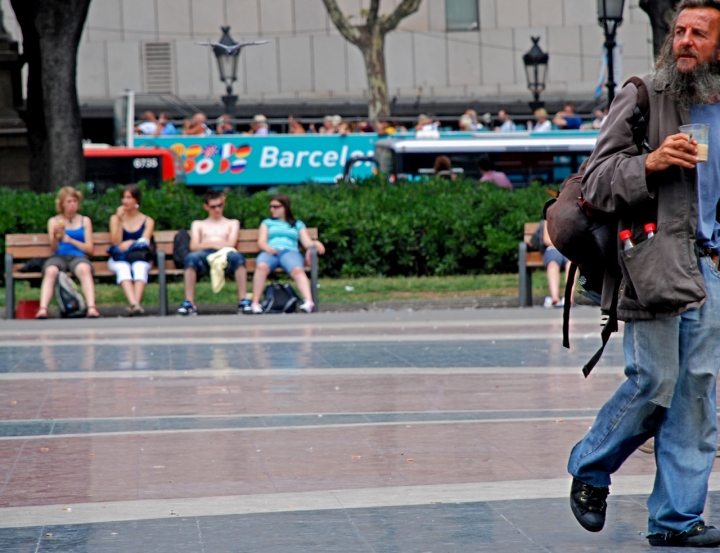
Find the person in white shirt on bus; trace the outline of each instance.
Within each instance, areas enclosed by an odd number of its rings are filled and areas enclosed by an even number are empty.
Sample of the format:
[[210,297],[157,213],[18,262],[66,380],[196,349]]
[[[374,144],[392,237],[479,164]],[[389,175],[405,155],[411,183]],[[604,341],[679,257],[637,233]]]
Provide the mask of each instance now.
[[552,123],[549,121],[547,112],[544,108],[540,108],[535,110],[534,114],[536,118],[536,123],[532,131],[539,133],[546,132],[551,132],[553,129]]

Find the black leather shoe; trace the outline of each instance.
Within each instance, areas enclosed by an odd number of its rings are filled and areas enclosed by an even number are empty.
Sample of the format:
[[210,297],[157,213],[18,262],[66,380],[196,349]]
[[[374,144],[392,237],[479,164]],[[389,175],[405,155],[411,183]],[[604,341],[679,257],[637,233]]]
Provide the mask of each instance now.
[[573,478],[570,497],[570,501],[572,512],[579,523],[587,530],[591,532],[599,532],[604,526],[607,506],[606,499],[609,494],[609,487],[600,488],[592,486],[581,481],[576,478]]
[[647,536],[650,546],[685,547],[716,547],[720,546],[720,531],[712,526],[707,526],[702,523],[698,523],[691,529],[682,533],[673,532],[665,534],[654,534]]

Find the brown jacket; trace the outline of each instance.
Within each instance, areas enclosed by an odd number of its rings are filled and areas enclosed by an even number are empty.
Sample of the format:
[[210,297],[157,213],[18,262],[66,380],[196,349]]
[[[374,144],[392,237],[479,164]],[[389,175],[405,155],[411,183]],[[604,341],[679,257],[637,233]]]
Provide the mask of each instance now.
[[[618,245],[621,282],[618,305],[618,316],[622,321],[676,316],[689,309],[701,306],[705,300],[705,285],[698,266],[698,256],[695,248],[698,222],[698,207],[696,171],[673,166],[664,171],[653,173],[646,177],[645,168],[646,153],[640,154],[633,140],[631,129],[632,114],[637,103],[637,88],[631,83],[622,89],[615,99],[600,134],[583,179],[582,188],[586,200],[596,208],[616,215],[619,220],[618,232],[627,228],[632,231],[634,247],[623,252],[618,236]],[[650,114],[648,141],[653,149],[658,148],[667,136],[678,133],[678,127],[689,122],[689,112],[680,108],[662,89],[655,86],[652,77],[645,77],[650,99]],[[607,273],[603,285],[602,310],[609,311],[616,277]],[[654,238],[647,239],[643,226],[650,222],[658,224]]]

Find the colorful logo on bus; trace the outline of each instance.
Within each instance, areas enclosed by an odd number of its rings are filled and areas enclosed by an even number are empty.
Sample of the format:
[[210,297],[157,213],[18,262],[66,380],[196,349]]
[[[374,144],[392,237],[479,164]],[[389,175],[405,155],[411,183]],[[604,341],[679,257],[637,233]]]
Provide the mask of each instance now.
[[237,148],[237,150],[235,153],[236,157],[241,158],[245,158],[250,155],[250,154],[252,150],[251,146],[247,145],[242,145]]
[[230,169],[232,174],[237,174],[241,173],[245,170],[247,163],[246,159],[237,158],[239,159],[232,160],[230,164]]
[[188,147],[187,148],[185,153],[185,157],[188,159],[193,159],[197,157],[201,154],[203,149],[202,146],[198,145],[199,144],[195,144]]
[[186,175],[193,172],[199,175],[207,175],[215,170],[220,174],[229,172],[236,175],[242,173],[246,168],[248,163],[247,159],[253,148],[247,144],[236,146],[231,143],[217,144],[211,143],[203,146],[195,144],[186,147],[179,142],[171,146],[172,151],[184,158],[183,164]]

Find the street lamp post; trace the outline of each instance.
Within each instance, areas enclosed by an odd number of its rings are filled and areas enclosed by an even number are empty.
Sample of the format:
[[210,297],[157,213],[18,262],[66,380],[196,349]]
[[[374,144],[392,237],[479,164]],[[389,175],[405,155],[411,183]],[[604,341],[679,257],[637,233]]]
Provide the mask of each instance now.
[[547,68],[549,57],[539,46],[540,37],[531,37],[533,44],[531,48],[523,57],[523,61],[525,68],[528,89],[533,93],[534,101],[529,103],[532,112],[544,106],[544,103],[539,100],[541,93],[545,90],[546,84]]
[[237,79],[238,60],[242,49],[246,46],[258,45],[267,43],[267,40],[240,43],[236,43],[229,34],[230,30],[230,26],[223,26],[221,29],[223,34],[219,42],[198,42],[197,44],[204,45],[212,47],[215,56],[218,63],[218,67],[220,75],[220,80],[226,85],[226,95],[221,97],[224,104],[226,113],[234,118],[236,114],[236,103],[238,99],[237,95],[233,94],[233,84]]
[[607,80],[608,100],[608,108],[614,99],[616,84],[614,80],[614,70],[613,51],[616,45],[615,39],[617,28],[622,24],[623,18],[624,0],[597,0],[598,21],[604,32],[605,38],[605,47],[607,54],[607,66],[608,76]]

